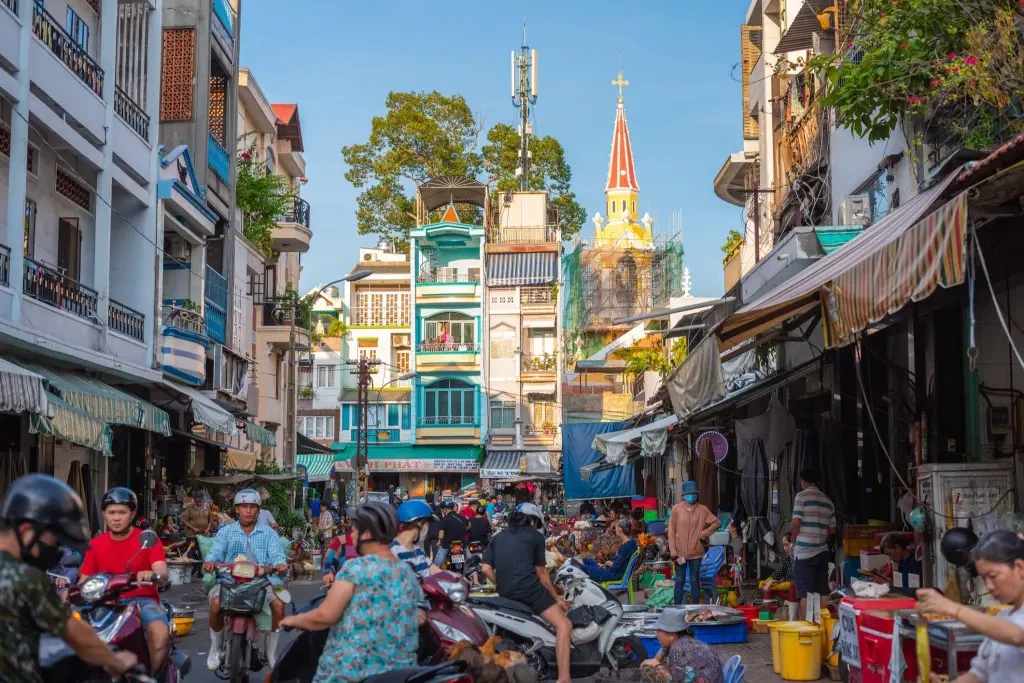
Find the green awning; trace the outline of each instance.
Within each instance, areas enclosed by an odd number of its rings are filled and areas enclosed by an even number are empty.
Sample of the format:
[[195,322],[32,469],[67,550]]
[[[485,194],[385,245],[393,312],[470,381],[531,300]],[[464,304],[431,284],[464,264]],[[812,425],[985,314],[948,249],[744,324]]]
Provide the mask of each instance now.
[[347,448],[349,444],[340,442],[333,442],[330,446],[331,450],[336,452],[344,452]]
[[30,413],[30,433],[60,438],[82,446],[102,452],[106,456],[112,456],[112,435],[109,425],[85,411],[78,408],[55,396],[51,395],[48,400],[51,417]]
[[165,378],[162,383],[173,390],[188,397],[193,420],[216,432],[221,433],[233,438],[238,432],[235,417],[225,408],[219,405],[214,401],[201,393],[198,389]]
[[296,458],[296,466],[305,467],[307,474],[308,482],[314,482],[327,481],[330,477],[334,470],[334,454],[299,454]]
[[863,227],[859,225],[851,225],[847,226],[816,226],[814,230],[821,246],[827,256],[854,238],[863,231]]
[[106,423],[126,425],[155,432],[167,436],[171,435],[170,420],[167,412],[143,400],[93,378],[51,368],[26,361],[18,360],[20,365],[44,377],[53,389],[58,391],[65,402],[85,412]]
[[247,439],[252,442],[272,447],[276,447],[277,443],[274,433],[259,425],[245,420],[245,430]]

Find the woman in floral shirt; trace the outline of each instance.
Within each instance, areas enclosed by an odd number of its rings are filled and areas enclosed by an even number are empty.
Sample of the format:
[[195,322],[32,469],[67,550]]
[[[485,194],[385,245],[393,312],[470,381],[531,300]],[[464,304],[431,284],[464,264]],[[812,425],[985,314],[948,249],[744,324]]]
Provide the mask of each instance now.
[[724,683],[722,666],[714,650],[708,645],[694,638],[684,617],[684,610],[668,609],[662,612],[655,626],[661,649],[654,659],[643,662],[642,677],[645,681],[655,680],[676,683]]
[[386,672],[415,666],[418,641],[418,603],[421,598],[421,591],[415,575],[407,563],[397,559],[390,550],[390,543],[397,531],[398,523],[394,507],[383,503],[369,501],[359,506],[352,517],[358,557],[343,563],[327,596],[318,608],[306,613],[288,617],[281,621],[281,626],[312,631],[330,629],[313,683],[348,683]]

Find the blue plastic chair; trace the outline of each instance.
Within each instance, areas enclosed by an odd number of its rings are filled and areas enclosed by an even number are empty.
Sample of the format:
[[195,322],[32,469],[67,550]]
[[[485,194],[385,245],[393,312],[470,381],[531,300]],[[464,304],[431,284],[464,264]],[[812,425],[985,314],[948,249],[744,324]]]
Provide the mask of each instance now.
[[740,655],[735,655],[728,659],[723,666],[723,677],[724,683],[732,683],[733,677],[740,665],[741,659]]
[[[702,560],[698,580],[702,591],[709,591],[713,597],[716,589],[716,579],[717,575],[725,561],[725,551],[723,547],[716,546],[709,549]],[[687,566],[687,576],[684,588],[687,594],[689,594],[690,588],[690,579]]]
[[725,683],[743,683],[745,674],[745,665],[739,665],[735,671],[732,678],[725,681]]
[[607,590],[612,591],[626,591],[628,596],[629,604],[634,604],[634,590],[633,586],[632,575],[639,563],[640,554],[638,550],[631,557],[626,567],[622,578],[619,580],[601,582],[601,586]]

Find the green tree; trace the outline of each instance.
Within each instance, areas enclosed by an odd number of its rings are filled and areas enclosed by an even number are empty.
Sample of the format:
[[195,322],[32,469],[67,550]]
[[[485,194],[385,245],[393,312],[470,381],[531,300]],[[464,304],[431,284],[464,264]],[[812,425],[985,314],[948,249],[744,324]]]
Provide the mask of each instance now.
[[[586,219],[586,212],[570,189],[572,172],[565,158],[564,149],[557,139],[550,136],[530,138],[530,150],[532,154],[529,186],[531,190],[550,192],[552,205],[557,209],[562,239],[569,240],[578,234]],[[501,122],[492,127],[487,134],[487,143],[481,149],[485,165],[490,175],[488,180],[499,194],[519,187],[519,179],[515,173],[518,166],[520,140],[517,128]]]
[[243,221],[243,233],[248,240],[268,257],[272,257],[271,238],[272,231],[281,216],[285,214],[293,200],[294,194],[281,176],[268,174],[262,159],[262,153],[257,148],[257,140],[254,133],[246,133],[239,137],[239,147],[242,151],[238,154],[236,181],[236,202],[242,213]]
[[[362,191],[357,199],[357,226],[360,234],[379,234],[401,247],[407,244],[409,230],[415,226],[415,186],[438,175],[457,175],[483,179],[501,191],[514,187],[519,144],[516,130],[506,124],[497,124],[487,134],[487,143],[480,149],[480,137],[484,129],[461,94],[449,96],[433,92],[390,92],[385,102],[386,114],[372,118],[370,134],[366,142],[342,147],[342,156],[349,168],[345,178]],[[563,239],[574,236],[586,220],[586,214],[570,190],[571,170],[565,160],[563,148],[556,139],[548,136],[531,140],[535,173],[531,175],[531,188],[551,191],[553,205],[558,209]]]
[[334,319],[329,325],[326,336],[333,338],[343,338],[347,336],[347,328],[344,322],[338,319]]

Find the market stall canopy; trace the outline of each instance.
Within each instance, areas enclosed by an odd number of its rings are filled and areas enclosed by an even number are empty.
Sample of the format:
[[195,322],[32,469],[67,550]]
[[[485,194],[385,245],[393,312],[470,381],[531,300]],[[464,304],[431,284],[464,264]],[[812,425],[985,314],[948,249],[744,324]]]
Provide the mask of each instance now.
[[248,440],[255,443],[272,447],[277,447],[276,439],[273,433],[262,426],[249,421],[245,421],[245,428],[246,436]]
[[628,426],[629,421],[619,422],[575,423],[563,424],[563,463],[562,468],[566,500],[617,498],[632,496],[635,492],[634,466],[630,464],[622,467],[611,467],[595,473],[589,479],[584,476],[584,468],[604,458],[603,454],[592,447],[595,437],[600,434],[620,431]]
[[301,434],[296,434],[297,438],[297,454],[322,454],[331,455],[333,452],[330,447],[321,445],[309,438]]
[[966,201],[963,195],[931,214],[946,189],[958,175],[954,172],[930,188],[922,192],[832,253],[822,258],[781,285],[727,317],[716,331],[721,350],[729,349],[825,302],[827,322],[834,320],[847,330],[852,320],[867,325],[878,311],[890,312],[930,294],[938,286],[951,286],[963,281],[963,249],[966,226]]
[[480,469],[480,477],[486,479],[504,479],[514,477],[518,477],[521,473],[520,461],[521,451],[493,451],[488,453],[484,462]]
[[335,468],[335,464],[336,455],[333,453],[327,454],[318,453],[314,454],[298,454],[296,460],[296,468],[302,467],[305,468],[307,475],[307,481],[312,483],[325,481],[329,480]]
[[247,483],[251,481],[280,481],[295,480],[300,477],[296,474],[292,473],[272,474],[258,474],[236,473],[238,474],[204,477],[194,477],[193,481],[203,484],[213,486],[236,486]]
[[625,464],[627,457],[627,445],[636,438],[641,438],[641,453],[645,456],[661,455],[664,451],[667,441],[667,429],[680,420],[675,414],[662,417],[655,421],[642,426],[616,432],[596,434],[591,447],[605,454],[607,463],[616,466]]
[[81,446],[98,451],[107,456],[112,456],[112,435],[109,425],[105,422],[51,394],[48,400],[50,415],[30,413],[29,432],[35,434],[40,434],[66,440]]
[[710,335],[702,340],[670,375],[666,383],[669,396],[676,416],[682,419],[710,404],[725,397],[726,393],[724,374],[717,337]]
[[41,375],[0,357],[0,411],[15,413],[29,412],[45,416],[49,414],[48,399],[49,395],[45,387],[45,378]]
[[65,402],[105,423],[125,425],[155,432],[167,436],[171,436],[170,419],[167,412],[143,400],[93,378],[19,359],[18,364],[30,371],[44,377],[50,386],[57,391]]
[[226,465],[227,469],[236,470],[243,472],[253,472],[255,469],[256,459],[256,455],[250,452],[232,448],[227,448],[227,460]]
[[228,410],[219,405],[196,389],[172,380],[163,379],[164,385],[177,392],[186,396],[190,399],[190,406],[193,418],[197,422],[212,430],[232,437],[237,434],[236,419]]

